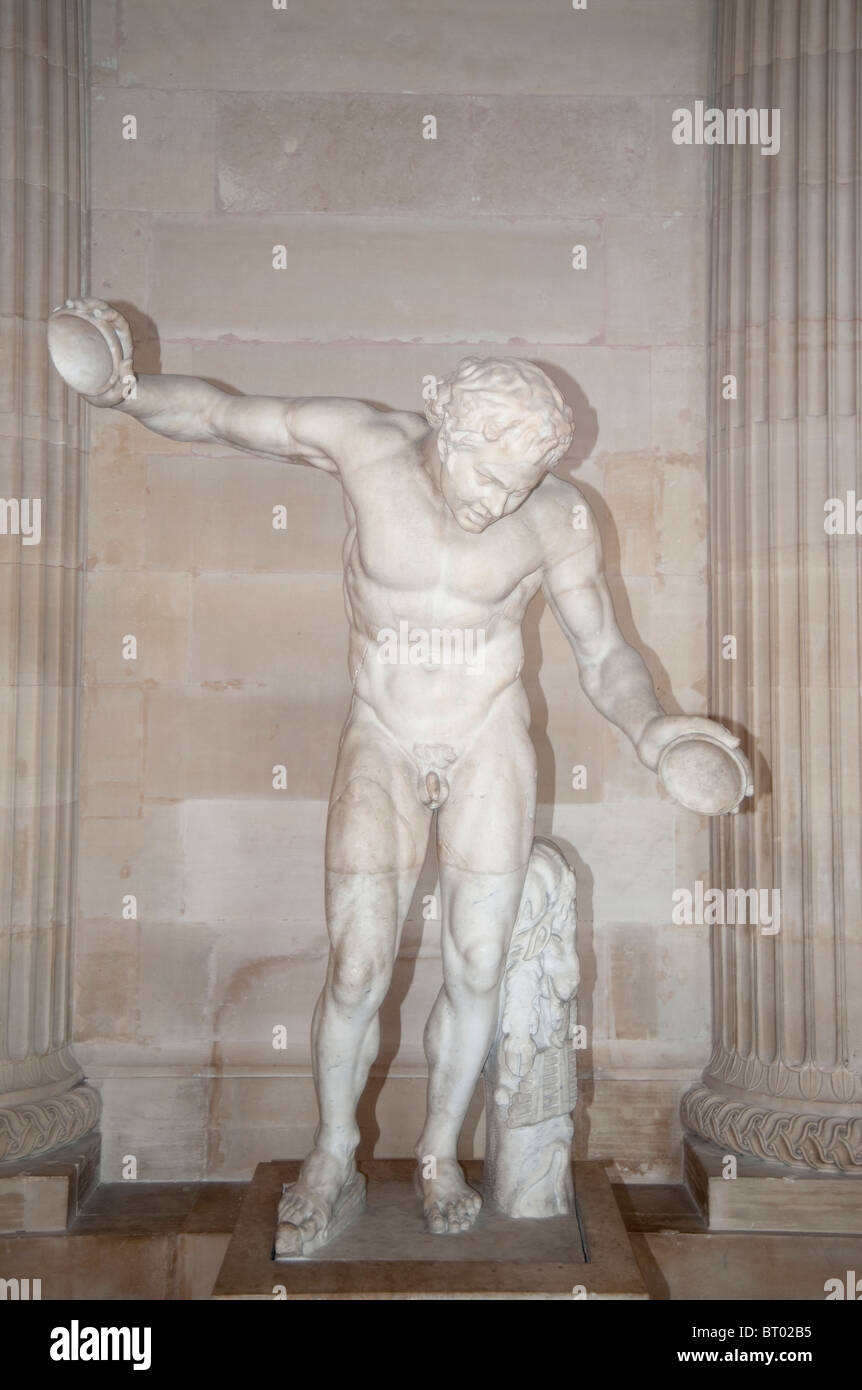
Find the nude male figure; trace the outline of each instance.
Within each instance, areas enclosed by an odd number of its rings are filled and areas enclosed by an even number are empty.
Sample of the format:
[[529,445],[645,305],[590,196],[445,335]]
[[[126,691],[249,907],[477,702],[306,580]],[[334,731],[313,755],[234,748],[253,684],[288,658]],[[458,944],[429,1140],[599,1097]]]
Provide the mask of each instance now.
[[[326,909],[331,948],[325,984],[314,1014],[312,1041],[321,1122],[299,1180],[280,1202],[279,1221],[296,1228],[298,1253],[323,1243],[343,1195],[355,1187],[356,1109],[379,1044],[378,1011],[388,990],[401,929],[422,867],[435,810],[442,923],[443,984],[424,1032],[429,1071],[427,1120],[415,1150],[418,1160],[432,1155],[437,1166],[419,1163],[417,1181],[430,1231],[449,1234],[470,1229],[482,1204],[455,1159],[459,1132],[494,1035],[500,982],[534,836],[536,764],[521,673],[524,657],[521,626],[527,605],[540,587],[574,650],[582,687],[596,708],[628,735],[641,761],[653,770],[665,745],[685,734],[708,733],[733,749],[739,740],[710,719],[664,714],[647,669],[618,629],[603,571],[599,533],[580,492],[549,472],[572,441],[572,413],[547,375],[527,361],[465,359],[429,404],[426,418],[410,412],[382,412],[354,399],[234,397],[195,377],[130,375],[132,344],[126,320],[100,300],[69,301],[67,307],[116,340],[126,375],[86,399],[130,414],[157,433],[179,440],[217,443],[260,456],[313,466],[335,475],[342,486],[349,525],[343,572],[353,698],[339,747],[329,807],[326,844]],[[481,636],[481,662],[384,660],[380,635],[406,622],[409,632],[443,630]],[[54,363],[69,378],[59,348]]]

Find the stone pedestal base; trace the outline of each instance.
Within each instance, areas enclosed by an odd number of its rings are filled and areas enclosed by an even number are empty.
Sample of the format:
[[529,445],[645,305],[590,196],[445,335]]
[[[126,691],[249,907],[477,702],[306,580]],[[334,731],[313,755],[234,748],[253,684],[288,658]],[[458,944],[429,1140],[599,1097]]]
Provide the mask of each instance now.
[[854,1234],[862,1234],[862,1176],[846,1176],[786,1166],[736,1154],[736,1178],[723,1178],[726,1154],[717,1146],[689,1135],[684,1142],[684,1170],[686,1186],[711,1230]]
[[99,1134],[95,1132],[48,1154],[0,1164],[0,1233],[63,1231],[72,1223],[98,1183],[101,1143]]
[[[274,1162],[258,1165],[217,1280],[212,1298],[227,1300],[320,1299],[546,1299],[599,1298],[644,1299],[648,1296],[604,1168],[598,1163],[578,1163],[574,1168],[577,1216],[514,1220],[485,1207],[471,1232],[449,1237],[428,1234],[411,1184],[415,1164],[404,1159],[360,1164],[368,1180],[367,1210],[345,1232],[310,1256],[282,1262],[272,1259],[276,1212],[283,1183],[297,1180],[298,1162]],[[481,1188],[481,1162],[464,1164],[469,1182]]]

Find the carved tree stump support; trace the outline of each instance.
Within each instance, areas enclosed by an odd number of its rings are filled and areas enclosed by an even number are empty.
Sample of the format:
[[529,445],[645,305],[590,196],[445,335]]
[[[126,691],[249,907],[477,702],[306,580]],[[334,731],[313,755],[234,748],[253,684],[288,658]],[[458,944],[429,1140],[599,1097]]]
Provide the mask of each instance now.
[[573,1038],[576,1021],[575,993],[580,975],[576,950],[576,894],[574,873],[552,841],[537,838],[534,842],[501,988],[498,1028],[484,1071],[486,1114],[485,1199],[514,1218],[554,1216],[574,1212],[574,1195],[571,1175],[573,1123],[572,1115],[577,1099],[576,1051]]

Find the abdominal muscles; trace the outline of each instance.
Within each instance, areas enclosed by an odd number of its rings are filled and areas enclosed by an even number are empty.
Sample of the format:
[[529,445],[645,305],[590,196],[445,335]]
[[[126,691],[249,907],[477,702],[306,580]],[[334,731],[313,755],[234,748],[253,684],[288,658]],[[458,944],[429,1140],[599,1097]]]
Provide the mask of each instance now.
[[350,666],[355,693],[372,707],[379,720],[404,744],[437,742],[462,746],[479,727],[503,693],[520,685],[523,650],[520,628],[508,626],[491,634],[481,628],[423,627],[401,620],[379,629],[376,638],[352,629],[350,645]]

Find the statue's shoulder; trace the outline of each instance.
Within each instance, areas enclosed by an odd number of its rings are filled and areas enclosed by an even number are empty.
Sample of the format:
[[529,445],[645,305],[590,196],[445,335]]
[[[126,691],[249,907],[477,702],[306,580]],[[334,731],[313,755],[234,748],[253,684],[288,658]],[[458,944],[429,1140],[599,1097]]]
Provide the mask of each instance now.
[[533,514],[545,526],[556,527],[561,526],[567,530],[583,528],[577,526],[578,519],[582,520],[588,528],[593,522],[593,514],[584,495],[573,483],[549,473],[535,489],[529,500]]
[[552,472],[548,472],[533,494],[552,505],[561,506],[571,505],[572,500],[583,500],[583,495],[577,487],[569,481],[560,477]]
[[379,457],[403,450],[405,445],[414,446],[428,434],[429,427],[424,417],[414,412],[388,409],[371,406],[361,423],[364,442],[371,453]]
[[340,470],[345,479],[354,479],[370,465],[390,465],[399,460],[412,459],[416,446],[428,432],[429,426],[422,416],[412,412],[393,410],[363,401],[333,400],[327,404],[338,405],[338,461]]
[[597,545],[598,533],[593,513],[585,496],[574,484],[549,473],[530,496],[530,518],[534,528],[540,536],[547,566],[551,566],[563,560]]
[[391,410],[382,415],[382,420],[393,429],[401,433],[408,442],[414,443],[428,435],[429,431],[429,424],[423,415],[413,411]]

